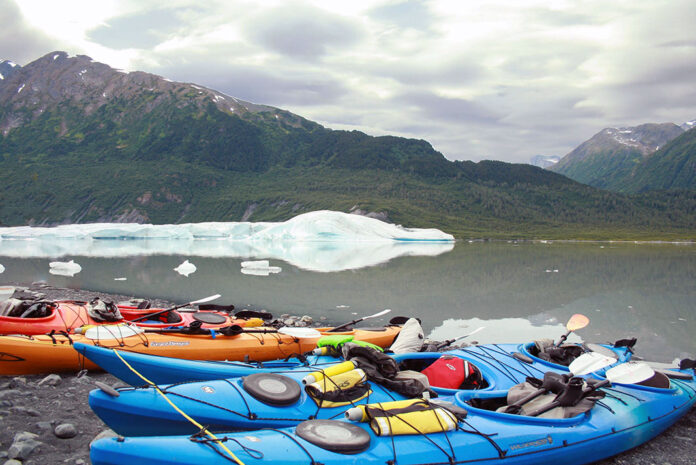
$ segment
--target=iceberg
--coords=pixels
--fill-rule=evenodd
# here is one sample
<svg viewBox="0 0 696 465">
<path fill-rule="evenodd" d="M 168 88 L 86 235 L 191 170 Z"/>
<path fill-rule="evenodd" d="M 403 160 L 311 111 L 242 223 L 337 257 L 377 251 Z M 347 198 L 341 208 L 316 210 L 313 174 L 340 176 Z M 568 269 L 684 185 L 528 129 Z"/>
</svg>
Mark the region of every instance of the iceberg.
<svg viewBox="0 0 696 465">
<path fill-rule="evenodd" d="M 408 228 L 357 215 L 331 211 L 317 211 L 299 215 L 285 222 L 211 222 L 170 225 L 104 223 L 64 225 L 53 227 L 0 227 L 0 256 L 24 258 L 54 258 L 66 256 L 117 257 L 151 255 L 177 255 L 191 257 L 226 257 L 246 259 L 281 260 L 303 269 L 321 272 L 339 271 L 377 265 L 401 256 L 435 256 L 454 249 L 454 237 L 437 229 L 422 229 Z"/>
<path fill-rule="evenodd" d="M 0 239 L 90 239 L 94 240 L 177 239 L 224 239 L 236 241 L 275 241 L 279 240 L 298 241 L 342 242 L 347 241 L 442 241 L 447 242 L 455 240 L 453 236 L 436 229 L 414 229 L 386 223 L 379 220 L 358 215 L 332 211 L 316 211 L 299 215 L 285 222 L 278 223 L 264 222 L 254 223 L 246 222 L 170 224 L 160 225 L 125 223 L 103 223 L 62 225 L 54 227 L 32 227 L 26 226 L 0 228 Z"/>
</svg>

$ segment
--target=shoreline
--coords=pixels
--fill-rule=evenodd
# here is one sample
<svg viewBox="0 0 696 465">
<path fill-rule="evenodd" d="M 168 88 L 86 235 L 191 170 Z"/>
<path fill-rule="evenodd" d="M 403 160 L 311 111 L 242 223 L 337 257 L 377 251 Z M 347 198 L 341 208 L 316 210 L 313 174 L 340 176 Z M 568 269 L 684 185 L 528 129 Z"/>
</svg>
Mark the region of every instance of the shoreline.
<svg viewBox="0 0 696 465">
<path fill-rule="evenodd" d="M 80 465 L 89 463 L 89 444 L 99 434 L 107 429 L 89 407 L 87 401 L 89 391 L 96 388 L 95 381 L 113 385 L 117 383 L 116 378 L 104 372 L 90 372 L 78 378 L 75 373 L 62 373 L 59 378 L 54 375 L 0 376 L 0 463 L 7 465 L 38 465 L 62 463 Z M 696 408 L 692 410 L 669 429 L 654 439 L 634 449 L 595 463 L 603 465 L 690 465 L 694 463 L 693 452 L 696 439 Z M 96 297 L 114 301 L 127 300 L 134 296 L 123 295 L 55 287 L 42 283 L 23 284 L 19 283 L 8 283 L 42 293 L 47 299 L 86 300 Z M 8 461 L 8 453 L 17 435 L 23 431 L 37 435 L 32 440 L 39 444 L 20 462 Z M 66 424 L 73 425 L 76 436 L 61 439 L 54 434 Z M 155 306 L 164 307 L 175 304 L 159 299 L 149 299 Z"/>
</svg>

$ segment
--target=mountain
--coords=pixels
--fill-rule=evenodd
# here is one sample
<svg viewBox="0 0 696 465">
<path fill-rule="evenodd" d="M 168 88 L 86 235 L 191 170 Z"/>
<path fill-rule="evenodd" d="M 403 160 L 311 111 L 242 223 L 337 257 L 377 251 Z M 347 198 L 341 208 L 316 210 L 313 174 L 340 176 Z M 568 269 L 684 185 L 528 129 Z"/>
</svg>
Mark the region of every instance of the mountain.
<svg viewBox="0 0 696 465">
<path fill-rule="evenodd" d="M 579 182 L 600 188 L 612 190 L 619 190 L 624 181 L 648 155 L 654 152 L 681 134 L 684 130 L 672 122 L 662 124 L 644 124 L 636 127 L 610 128 L 604 129 L 582 144 L 564 157 L 556 164 L 547 169 L 564 175 Z"/>
<path fill-rule="evenodd" d="M 534 166 L 490 161 L 449 161 L 426 141 L 389 136 L 373 137 L 360 132 L 332 130 L 279 108 L 247 102 L 195 84 L 174 82 L 153 74 L 120 71 L 84 56 L 73 57 L 54 51 L 18 69 L 0 82 L 0 223 L 8 225 L 38 225 L 106 221 L 169 223 L 212 221 L 282 221 L 300 213 L 320 209 L 362 212 L 411 227 L 437 227 L 460 237 L 535 237 L 611 238 L 692 237 L 696 226 L 696 193 L 664 194 L 632 198 L 592 188 Z"/>
<path fill-rule="evenodd" d="M 541 168 L 548 168 L 556 164 L 560 161 L 560 157 L 556 156 L 552 156 L 536 155 L 530 159 L 530 165 L 537 166 Z"/>
<path fill-rule="evenodd" d="M 2 60 L 0 63 L 0 81 L 4 80 L 10 77 L 13 73 L 22 67 L 8 60 Z"/>
<path fill-rule="evenodd" d="M 691 189 L 696 189 L 696 128 L 687 131 L 664 146 L 657 151 L 649 155 L 627 176 L 617 186 L 619 190 L 626 192 L 642 192 L 658 190 Z"/>
</svg>

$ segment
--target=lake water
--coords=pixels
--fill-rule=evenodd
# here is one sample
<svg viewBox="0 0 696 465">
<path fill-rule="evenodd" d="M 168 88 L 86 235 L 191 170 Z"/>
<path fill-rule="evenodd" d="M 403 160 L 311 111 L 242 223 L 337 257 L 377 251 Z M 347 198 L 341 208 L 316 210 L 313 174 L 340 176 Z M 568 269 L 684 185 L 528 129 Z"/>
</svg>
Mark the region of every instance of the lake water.
<svg viewBox="0 0 696 465">
<path fill-rule="evenodd" d="M 573 313 L 583 313 L 591 319 L 589 327 L 579 331 L 576 340 L 606 342 L 627 337 L 638 337 L 637 353 L 648 359 L 667 362 L 677 357 L 696 356 L 696 246 L 671 244 L 458 242 L 454 244 L 365 244 L 345 249 L 335 244 L 318 243 L 286 246 L 297 251 L 281 255 L 287 260 L 271 259 L 271 265 L 282 267 L 282 272 L 261 277 L 241 273 L 241 261 L 270 257 L 214 252 L 225 248 L 218 242 L 197 242 L 194 249 L 178 250 L 176 245 L 149 247 L 146 241 L 104 241 L 71 255 L 71 242 L 62 243 L 59 251 L 52 247 L 27 248 L 27 241 L 0 241 L 0 264 L 5 266 L 0 282 L 29 282 L 43 280 L 55 286 L 80 288 L 184 302 L 217 293 L 223 294 L 217 303 L 231 303 L 240 308 L 266 309 L 278 317 L 282 313 L 309 315 L 330 324 L 341 323 L 388 308 L 393 311 L 378 323 L 397 315 L 420 317 L 427 335 L 437 339 L 452 338 L 482 326 L 487 327 L 473 338 L 481 342 L 513 342 L 545 337 L 558 338 L 564 331 L 563 325 Z M 72 277 L 49 274 L 49 262 L 57 258 L 79 262 L 83 271 Z M 186 278 L 172 270 L 188 258 L 198 269 Z"/>
</svg>

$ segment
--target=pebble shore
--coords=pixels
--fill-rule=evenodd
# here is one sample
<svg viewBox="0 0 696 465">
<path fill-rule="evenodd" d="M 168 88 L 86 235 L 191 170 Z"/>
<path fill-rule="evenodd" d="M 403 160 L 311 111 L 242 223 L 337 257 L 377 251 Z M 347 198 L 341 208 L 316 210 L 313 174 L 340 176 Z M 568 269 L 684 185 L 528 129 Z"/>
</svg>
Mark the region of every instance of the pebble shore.
<svg viewBox="0 0 696 465">
<path fill-rule="evenodd" d="M 99 372 L 32 375 L 14 377 L 0 376 L 0 465 L 42 465 L 63 464 L 82 465 L 89 464 L 89 444 L 97 436 L 112 434 L 89 408 L 87 401 L 89 391 L 95 388 L 96 381 L 112 385 L 119 384 L 115 377 Z M 696 461 L 696 408 L 666 432 L 644 445 L 612 458 L 597 463 L 604 465 L 693 465 Z M 95 297 L 115 301 L 127 300 L 135 296 L 114 295 L 96 292 L 51 287 L 41 283 L 25 285 L 31 291 L 44 294 L 47 299 L 63 299 L 88 300 Z M 153 306 L 164 307 L 173 304 L 165 301 L 152 299 Z"/>
</svg>

